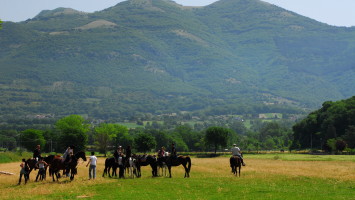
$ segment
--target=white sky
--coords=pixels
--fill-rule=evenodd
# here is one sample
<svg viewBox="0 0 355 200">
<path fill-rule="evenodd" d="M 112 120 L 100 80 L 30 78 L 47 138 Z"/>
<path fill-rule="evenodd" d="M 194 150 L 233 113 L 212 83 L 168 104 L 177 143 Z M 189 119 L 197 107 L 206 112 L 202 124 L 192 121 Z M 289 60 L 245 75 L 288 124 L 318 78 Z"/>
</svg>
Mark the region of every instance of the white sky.
<svg viewBox="0 0 355 200">
<path fill-rule="evenodd" d="M 341 26 L 355 26 L 355 0 L 262 0 L 271 3 L 302 15 L 330 25 Z M 102 10 L 115 5 L 124 0 L 0 0 L 0 18 L 4 21 L 10 21 L 17 22 L 26 20 L 35 16 L 42 10 L 51 10 L 60 7 L 72 8 L 80 11 L 91 12 Z M 217 0 L 174 0 L 179 4 L 189 6 L 204 6 L 214 2 Z"/>
</svg>

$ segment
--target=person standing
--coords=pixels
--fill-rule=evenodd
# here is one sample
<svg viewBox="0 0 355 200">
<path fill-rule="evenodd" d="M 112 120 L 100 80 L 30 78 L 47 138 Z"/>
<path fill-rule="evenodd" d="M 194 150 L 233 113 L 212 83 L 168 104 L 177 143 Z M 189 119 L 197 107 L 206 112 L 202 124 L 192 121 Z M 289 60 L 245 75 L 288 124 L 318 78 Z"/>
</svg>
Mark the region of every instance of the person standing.
<svg viewBox="0 0 355 200">
<path fill-rule="evenodd" d="M 28 164 L 24 158 L 23 158 L 21 163 L 20 166 L 21 167 L 19 180 L 18 185 L 22 184 L 21 183 L 22 177 L 23 175 L 25 180 L 25 184 L 26 184 L 29 178 L 28 171 L 29 173 L 29 168 Z"/>
<path fill-rule="evenodd" d="M 96 177 L 96 169 L 97 161 L 97 157 L 96 157 L 94 152 L 91 152 L 91 155 L 87 164 L 86 166 L 87 168 L 90 163 L 89 172 L 89 181 L 91 178 L 95 179 Z"/>
<path fill-rule="evenodd" d="M 36 166 L 39 170 L 35 180 L 37 183 L 38 179 L 39 177 L 41 181 L 42 180 L 45 178 L 45 167 L 49 166 L 48 165 L 43 159 L 44 158 L 40 158 L 40 159 L 36 165 Z"/>
<path fill-rule="evenodd" d="M 242 154 L 239 147 L 236 146 L 236 144 L 233 144 L 233 148 L 232 146 L 231 151 L 233 156 L 238 156 L 241 160 L 243 166 L 245 166 L 245 164 L 243 160 Z"/>
</svg>

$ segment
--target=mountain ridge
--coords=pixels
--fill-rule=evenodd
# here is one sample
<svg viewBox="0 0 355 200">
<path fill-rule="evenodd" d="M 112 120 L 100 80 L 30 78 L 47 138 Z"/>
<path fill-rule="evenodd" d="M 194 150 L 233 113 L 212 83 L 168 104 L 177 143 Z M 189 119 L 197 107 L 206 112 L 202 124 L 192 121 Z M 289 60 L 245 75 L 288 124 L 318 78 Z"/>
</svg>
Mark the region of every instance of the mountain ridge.
<svg viewBox="0 0 355 200">
<path fill-rule="evenodd" d="M 175 2 L 164 0 L 132 0 L 119 3 L 115 6 L 94 13 L 76 14 L 55 14 L 65 11 L 65 8 L 58 8 L 21 23 L 4 23 L 3 29 L 0 33 L 0 41 L 5 47 L 0 52 L 1 87 L 4 103 L 14 98 L 21 108 L 19 112 L 52 112 L 59 114 L 84 113 L 99 117 L 130 115 L 149 112 L 156 113 L 186 110 L 195 112 L 212 109 L 222 112 L 253 112 L 253 107 L 260 105 L 276 109 L 286 106 L 302 108 L 313 108 L 319 106 L 324 100 L 336 100 L 354 95 L 354 62 L 350 57 L 355 52 L 354 29 L 332 27 L 258 0 L 222 0 L 200 8 L 185 8 Z M 15 95 L 10 91 L 19 91 Z M 23 95 L 19 99 L 16 95 Z"/>
</svg>

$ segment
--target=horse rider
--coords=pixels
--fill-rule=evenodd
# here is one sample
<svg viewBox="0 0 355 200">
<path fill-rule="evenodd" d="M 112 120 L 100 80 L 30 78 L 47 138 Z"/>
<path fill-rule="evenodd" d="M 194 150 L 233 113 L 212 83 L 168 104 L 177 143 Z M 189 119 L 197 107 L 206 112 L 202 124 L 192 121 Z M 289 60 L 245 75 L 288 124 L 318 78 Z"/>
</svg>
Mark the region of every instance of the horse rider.
<svg viewBox="0 0 355 200">
<path fill-rule="evenodd" d="M 117 150 L 114 152 L 115 163 L 116 162 L 117 164 L 120 156 L 121 158 L 123 154 L 122 151 L 122 146 L 118 146 Z"/>
<path fill-rule="evenodd" d="M 158 149 L 157 155 L 158 159 L 164 157 L 165 155 L 165 148 L 163 145 L 159 151 Z"/>
<path fill-rule="evenodd" d="M 33 152 L 33 158 L 38 162 L 41 157 L 42 159 L 41 154 L 40 145 L 37 145 L 35 150 Z"/>
<path fill-rule="evenodd" d="M 177 159 L 177 154 L 176 150 L 175 145 L 173 142 L 171 145 L 171 156 L 169 156 L 173 159 Z"/>
<path fill-rule="evenodd" d="M 238 156 L 241 160 L 243 166 L 245 166 L 245 164 L 243 160 L 242 154 L 239 147 L 238 148 L 236 144 L 233 144 L 233 148 L 232 146 L 231 151 L 233 156 Z"/>
<path fill-rule="evenodd" d="M 119 178 L 124 178 L 124 167 L 123 163 L 124 165 L 123 157 L 124 155 L 122 151 L 122 146 L 119 146 L 117 150 L 114 153 L 114 155 L 116 163 L 118 163 L 119 171 Z"/>
<path fill-rule="evenodd" d="M 132 157 L 132 152 L 131 147 L 129 144 L 126 148 L 125 153 L 125 162 L 129 162 L 129 158 Z"/>
<path fill-rule="evenodd" d="M 64 163 L 66 163 L 70 162 L 71 156 L 73 155 L 74 151 L 74 146 L 68 146 L 65 152 L 64 151 L 63 157 Z"/>
</svg>

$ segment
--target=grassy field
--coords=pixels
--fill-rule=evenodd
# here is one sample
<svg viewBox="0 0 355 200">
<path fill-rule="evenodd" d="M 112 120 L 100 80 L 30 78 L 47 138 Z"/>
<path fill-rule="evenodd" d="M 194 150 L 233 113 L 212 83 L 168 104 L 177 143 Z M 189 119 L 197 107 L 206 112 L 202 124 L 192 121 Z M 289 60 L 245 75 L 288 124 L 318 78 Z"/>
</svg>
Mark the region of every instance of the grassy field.
<svg viewBox="0 0 355 200">
<path fill-rule="evenodd" d="M 172 169 L 173 178 L 159 177 L 155 178 L 151 177 L 150 167 L 143 167 L 142 178 L 129 179 L 102 178 L 104 158 L 100 158 L 98 164 L 98 177 L 94 180 L 88 180 L 87 169 L 84 163 L 80 163 L 75 181 L 70 182 L 67 178 L 63 178 L 57 183 L 53 183 L 50 178 L 43 182 L 34 182 L 36 172 L 31 174 L 31 181 L 25 185 L 17 186 L 19 167 L 19 163 L 0 164 L 0 171 L 6 171 L 15 173 L 15 175 L 0 175 L 0 183 L 1 199 L 103 199 L 231 199 L 338 199 L 355 199 L 355 156 L 321 156 L 285 154 L 270 154 L 265 155 L 244 155 L 247 166 L 242 169 L 241 177 L 237 177 L 231 174 L 227 157 L 209 158 L 192 158 L 191 178 L 183 178 L 184 174 L 183 167 L 179 166 Z"/>
</svg>

